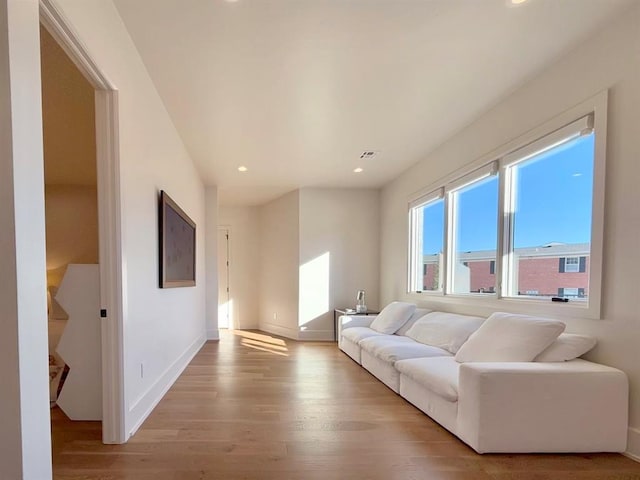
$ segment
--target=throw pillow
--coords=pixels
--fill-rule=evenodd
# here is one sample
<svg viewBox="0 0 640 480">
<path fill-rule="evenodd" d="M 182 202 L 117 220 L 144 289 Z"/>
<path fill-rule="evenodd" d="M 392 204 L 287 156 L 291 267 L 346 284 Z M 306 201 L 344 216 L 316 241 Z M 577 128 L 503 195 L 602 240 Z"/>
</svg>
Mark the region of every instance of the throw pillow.
<svg viewBox="0 0 640 480">
<path fill-rule="evenodd" d="M 489 317 L 469 338 L 458 351 L 455 358 L 459 362 L 530 362 L 556 339 L 565 330 L 565 324 L 559 321 L 523 315 L 496 312 Z"/>
<path fill-rule="evenodd" d="M 406 336 L 406 334 L 409 330 L 416 322 L 427 314 L 431 312 L 431 310 L 423 308 L 416 308 L 414 312 L 406 323 L 395 332 L 396 335 Z"/>
<path fill-rule="evenodd" d="M 420 343 L 438 347 L 446 350 L 453 354 L 455 354 L 469 337 L 474 332 L 481 326 L 485 319 L 480 317 L 462 315 L 442 312 L 433 312 L 424 316 L 420 319 L 407 331 L 406 336 Z"/>
<path fill-rule="evenodd" d="M 535 358 L 535 362 L 561 362 L 571 360 L 581 356 L 589 351 L 595 346 L 597 342 L 596 338 L 585 335 L 563 333 L 548 347 Z"/>
<path fill-rule="evenodd" d="M 380 333 L 389 334 L 393 334 L 407 322 L 415 310 L 417 305 L 403 302 L 392 302 L 383 309 L 372 322 L 370 328 Z"/>
</svg>

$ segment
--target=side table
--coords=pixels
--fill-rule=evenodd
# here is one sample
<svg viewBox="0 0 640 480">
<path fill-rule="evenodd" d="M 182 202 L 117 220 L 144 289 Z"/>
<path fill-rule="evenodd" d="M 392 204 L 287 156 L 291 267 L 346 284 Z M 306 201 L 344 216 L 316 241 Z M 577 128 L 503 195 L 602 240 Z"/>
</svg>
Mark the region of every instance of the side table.
<svg viewBox="0 0 640 480">
<path fill-rule="evenodd" d="M 361 313 L 356 313 L 353 309 L 341 308 L 335 308 L 334 311 L 334 341 L 337 342 L 338 340 L 338 318 L 343 315 L 355 316 L 359 316 L 376 315 L 380 313 L 379 311 L 369 310 L 365 312 Z"/>
</svg>

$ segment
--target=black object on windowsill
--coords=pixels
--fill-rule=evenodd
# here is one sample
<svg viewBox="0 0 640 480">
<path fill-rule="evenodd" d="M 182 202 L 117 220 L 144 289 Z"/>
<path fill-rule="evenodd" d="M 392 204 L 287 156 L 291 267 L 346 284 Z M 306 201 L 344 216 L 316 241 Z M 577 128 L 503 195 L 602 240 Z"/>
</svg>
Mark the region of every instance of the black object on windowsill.
<svg viewBox="0 0 640 480">
<path fill-rule="evenodd" d="M 556 297 L 552 297 L 551 300 L 553 302 L 561 302 L 565 303 L 569 301 L 569 299 L 568 298 Z"/>
</svg>

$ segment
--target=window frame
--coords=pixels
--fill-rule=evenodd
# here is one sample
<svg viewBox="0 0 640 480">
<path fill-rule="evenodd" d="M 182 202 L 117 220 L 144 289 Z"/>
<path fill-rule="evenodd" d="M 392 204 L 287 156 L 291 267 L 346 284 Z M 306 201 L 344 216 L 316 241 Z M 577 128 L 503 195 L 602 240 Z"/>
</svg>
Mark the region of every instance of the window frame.
<svg viewBox="0 0 640 480">
<path fill-rule="evenodd" d="M 445 222 L 443 236 L 445 235 L 446 229 L 446 214 L 447 206 L 443 186 L 424 194 L 420 194 L 410 201 L 408 206 L 409 228 L 409 237 L 407 291 L 409 293 L 423 293 L 433 295 L 442 295 L 445 283 L 443 278 L 446 268 L 439 268 L 439 288 L 436 290 L 416 290 L 412 288 L 419 272 L 423 272 L 423 259 L 424 255 L 420 252 L 423 249 L 418 247 L 419 241 L 419 235 L 422 235 L 423 229 L 423 220 L 418 213 L 418 209 L 422 208 L 432 203 L 440 200 L 444 200 L 445 218 Z M 446 238 L 443 238 L 443 250 L 446 249 Z M 420 260 L 420 267 L 418 267 L 418 260 Z"/>
<path fill-rule="evenodd" d="M 443 290 L 444 295 L 451 296 L 455 295 L 466 296 L 494 297 L 497 298 L 498 292 L 497 282 L 494 283 L 494 292 L 473 292 L 463 293 L 454 291 L 456 254 L 456 234 L 455 230 L 456 226 L 457 206 L 457 194 L 461 191 L 474 184 L 485 180 L 492 177 L 497 176 L 498 184 L 498 205 L 500 202 L 500 188 L 499 165 L 498 161 L 493 161 L 454 180 L 445 186 L 445 215 L 447 228 L 444 246 L 444 252 L 445 276 L 446 280 Z M 496 257 L 499 251 L 498 247 L 499 241 L 496 241 Z M 497 213 L 501 210 L 498 208 Z"/>
<path fill-rule="evenodd" d="M 561 273 L 580 273 L 580 256 L 567 256 L 569 257 L 564 257 L 564 271 Z M 571 269 L 568 268 L 569 265 L 571 265 Z M 569 262 L 569 260 L 572 260 L 572 262 Z M 573 260 L 576 260 L 574 264 Z M 575 269 L 574 270 L 574 266 L 575 264 Z"/>
<path fill-rule="evenodd" d="M 574 120 L 503 156 L 500 160 L 500 168 L 505 183 L 501 193 L 504 200 L 504 207 L 502 211 L 504 218 L 502 237 L 502 249 L 503 257 L 507 259 L 503 264 L 501 279 L 500 298 L 519 299 L 528 295 L 516 295 L 517 274 L 512 274 L 515 270 L 515 249 L 513 245 L 513 239 L 516 216 L 515 212 L 516 194 L 515 187 L 517 183 L 518 166 L 539 155 L 553 150 L 574 140 L 593 133 L 595 142 L 597 136 L 594 126 L 594 111 Z M 594 147 L 594 176 L 596 167 L 595 146 Z M 573 273 L 578 273 L 580 269 L 580 260 L 578 256 L 578 269 Z M 545 301 L 543 296 L 536 301 Z M 592 200 L 595 193 L 592 189 Z M 566 272 L 566 259 L 564 272 Z M 586 300 L 580 300 L 583 304 Z"/>
<path fill-rule="evenodd" d="M 496 295 L 453 294 L 449 287 L 451 218 L 448 193 L 444 195 L 445 220 L 445 235 L 443 249 L 443 267 L 440 274 L 444 287 L 441 291 L 427 291 L 420 293 L 409 291 L 410 283 L 406 284 L 408 301 L 423 301 L 426 293 L 437 303 L 433 306 L 444 308 L 448 305 L 489 313 L 501 309 L 521 313 L 595 319 L 601 318 L 601 307 L 603 268 L 604 214 L 607 131 L 607 115 L 608 91 L 604 90 L 590 98 L 541 123 L 539 120 L 524 117 L 523 124 L 538 125 L 509 141 L 482 157 L 442 178 L 421 191 L 433 192 L 443 187 L 455 185 L 470 174 L 497 161 L 501 161 L 498 176 L 499 187 L 498 208 L 498 241 L 495 267 Z M 554 302 L 533 296 L 508 297 L 503 295 L 503 289 L 508 287 L 505 283 L 505 264 L 513 261 L 513 253 L 509 254 L 506 248 L 509 237 L 505 238 L 508 218 L 505 218 L 505 208 L 509 208 L 507 200 L 509 180 L 503 167 L 504 159 L 534 143 L 589 115 L 593 118 L 594 144 L 594 160 L 591 229 L 591 250 L 589 256 L 589 294 L 587 299 L 567 302 Z M 411 225 L 409 225 L 409 243 L 408 260 L 411 256 Z"/>
</svg>

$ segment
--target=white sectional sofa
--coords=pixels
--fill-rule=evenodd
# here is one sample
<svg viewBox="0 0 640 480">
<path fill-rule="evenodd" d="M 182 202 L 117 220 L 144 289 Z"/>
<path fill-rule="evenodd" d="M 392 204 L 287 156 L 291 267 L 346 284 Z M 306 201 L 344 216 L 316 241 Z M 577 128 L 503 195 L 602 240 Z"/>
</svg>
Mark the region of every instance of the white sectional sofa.
<svg viewBox="0 0 640 480">
<path fill-rule="evenodd" d="M 401 319 L 390 323 L 387 307 L 381 312 L 382 326 L 377 316 L 344 316 L 339 319 L 339 348 L 386 385 L 480 453 L 499 452 L 521 453 L 544 452 L 621 452 L 626 449 L 628 400 L 628 383 L 626 375 L 620 370 L 577 358 L 595 345 L 595 340 L 579 335 L 559 334 L 565 327 L 560 322 L 517 315 L 496 313 L 488 319 L 412 308 L 410 304 L 394 302 L 391 314 Z M 529 360 L 512 361 L 521 357 Z"/>
</svg>

